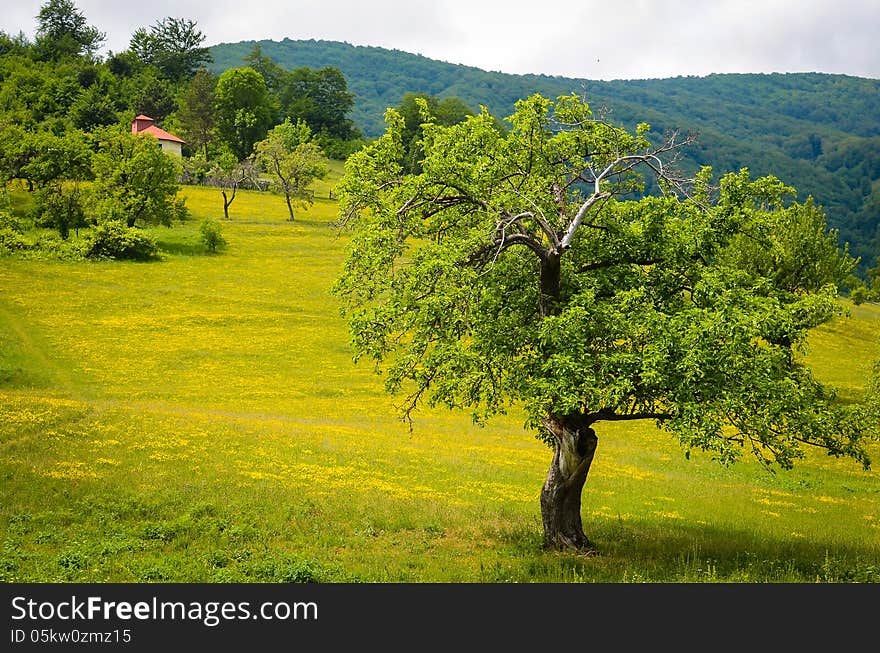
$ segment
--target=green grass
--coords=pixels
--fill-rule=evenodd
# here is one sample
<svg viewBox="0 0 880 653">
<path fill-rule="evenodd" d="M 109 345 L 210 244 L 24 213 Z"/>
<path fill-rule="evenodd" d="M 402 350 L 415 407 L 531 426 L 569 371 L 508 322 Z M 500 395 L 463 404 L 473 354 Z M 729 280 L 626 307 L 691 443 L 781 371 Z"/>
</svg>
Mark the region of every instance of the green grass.
<svg viewBox="0 0 880 653">
<path fill-rule="evenodd" d="M 698 454 L 688 461 L 670 437 L 647 424 L 612 424 L 599 429 L 600 447 L 584 494 L 584 525 L 603 553 L 596 558 L 542 551 L 538 495 L 550 457 L 548 449 L 522 429 L 523 416 L 513 413 L 478 429 L 463 414 L 430 410 L 419 413 L 411 434 L 368 364 L 352 364 L 345 325 L 328 290 L 341 264 L 345 243 L 331 227 L 337 205 L 326 197 L 334 177 L 318 186 L 318 201 L 290 224 L 282 197 L 243 192 L 231 206 L 231 220 L 222 222 L 228 249 L 209 256 L 198 241 L 198 222 L 223 215 L 218 190 L 185 188 L 193 221 L 153 231 L 165 254 L 154 264 L 0 259 L 0 579 L 7 581 L 147 582 L 380 581 L 405 582 L 847 582 L 880 580 L 880 478 L 853 463 L 811 454 L 794 471 L 770 474 L 749 460 L 727 469 Z M 811 358 L 820 375 L 854 396 L 878 350 L 880 307 L 865 304 L 813 334 Z"/>
</svg>

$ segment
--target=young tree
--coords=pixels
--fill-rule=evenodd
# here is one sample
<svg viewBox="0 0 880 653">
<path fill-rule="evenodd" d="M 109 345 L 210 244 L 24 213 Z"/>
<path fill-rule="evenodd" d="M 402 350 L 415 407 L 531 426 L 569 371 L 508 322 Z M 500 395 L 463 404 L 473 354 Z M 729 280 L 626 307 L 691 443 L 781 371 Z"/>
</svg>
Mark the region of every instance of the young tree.
<svg viewBox="0 0 880 653">
<path fill-rule="evenodd" d="M 101 136 L 98 150 L 93 159 L 93 168 L 95 177 L 94 198 L 99 220 L 103 222 L 121 221 L 131 228 L 137 224 L 156 223 L 168 225 L 176 218 L 181 218 L 185 213 L 183 200 L 178 198 L 180 165 L 173 156 L 163 152 L 151 136 L 137 135 L 115 129 L 108 129 Z"/>
<path fill-rule="evenodd" d="M 200 232 L 202 242 L 211 253 L 216 253 L 219 249 L 223 249 L 227 243 L 225 239 L 222 235 L 222 229 L 220 223 L 215 220 L 208 218 L 203 221 L 200 225 Z"/>
<path fill-rule="evenodd" d="M 35 222 L 40 225 L 57 229 L 62 239 L 67 241 L 71 227 L 78 233 L 80 228 L 86 226 L 85 204 L 82 190 L 76 181 L 67 184 L 55 183 L 41 188 L 35 193 L 34 210 Z"/>
<path fill-rule="evenodd" d="M 219 157 L 210 170 L 207 177 L 207 183 L 220 189 L 223 200 L 224 219 L 229 219 L 229 208 L 234 200 L 238 189 L 256 183 L 258 174 L 252 160 L 248 159 L 239 162 L 231 153 L 225 153 Z"/>
<path fill-rule="evenodd" d="M 34 179 L 30 178 L 30 163 L 39 156 L 40 152 L 38 148 L 38 136 L 16 124 L 11 124 L 0 127 L 0 178 L 5 188 L 5 183 L 14 179 L 22 179 L 26 181 L 29 191 L 35 190 Z"/>
<path fill-rule="evenodd" d="M 272 129 L 266 139 L 255 145 L 255 158 L 259 166 L 272 177 L 276 188 L 285 195 L 290 221 L 294 220 L 293 203 L 304 205 L 313 203 L 314 193 L 310 188 L 314 180 L 323 178 L 327 173 L 327 169 L 323 162 L 323 156 L 319 147 L 310 141 L 311 133 L 305 122 L 299 122 L 295 125 L 287 120 Z"/>
<path fill-rule="evenodd" d="M 38 224 L 56 228 L 63 239 L 67 239 L 71 228 L 76 230 L 85 225 L 84 196 L 78 182 L 91 178 L 91 165 L 92 153 L 82 133 L 72 130 L 60 137 L 48 131 L 28 135 L 29 143 L 35 154 L 22 168 L 22 175 L 39 187 L 34 199 L 34 216 Z"/>
<path fill-rule="evenodd" d="M 674 135 L 658 147 L 647 143 L 648 125 L 639 125 L 635 135 L 594 118 L 581 97 L 561 97 L 555 104 L 537 95 L 517 104 L 510 133 L 501 134 L 487 112 L 450 127 L 429 124 L 424 128 L 422 172 L 413 175 L 402 168 L 404 119 L 389 110 L 387 134 L 350 158 L 339 186 L 341 222 L 353 232 L 351 250 L 334 290 L 343 299 L 357 357 L 372 357 L 384 373 L 388 391 L 406 393 L 405 418 L 422 402 L 470 409 L 478 422 L 513 405 L 526 409 L 528 424 L 554 451 L 540 497 L 545 546 L 592 551 L 581 521 L 581 495 L 598 444 L 597 429 L 603 421 L 649 420 L 678 437 L 685 450 L 705 449 L 726 465 L 747 450 L 769 465 L 789 467 L 807 445 L 869 464 L 862 438 L 875 433 L 876 417 L 865 405 L 836 403 L 834 391 L 817 382 L 802 358 L 807 331 L 838 313 L 837 284 L 854 263 L 822 225 L 796 230 L 780 254 L 773 239 L 813 209 L 784 201 L 790 190 L 773 178 L 752 180 L 746 170 L 724 176 L 716 194 L 705 170 L 690 186 L 674 176 L 669 160 L 684 142 Z M 665 194 L 633 200 L 642 185 L 638 168 L 657 176 Z M 769 261 L 785 261 L 783 272 Z"/>
</svg>

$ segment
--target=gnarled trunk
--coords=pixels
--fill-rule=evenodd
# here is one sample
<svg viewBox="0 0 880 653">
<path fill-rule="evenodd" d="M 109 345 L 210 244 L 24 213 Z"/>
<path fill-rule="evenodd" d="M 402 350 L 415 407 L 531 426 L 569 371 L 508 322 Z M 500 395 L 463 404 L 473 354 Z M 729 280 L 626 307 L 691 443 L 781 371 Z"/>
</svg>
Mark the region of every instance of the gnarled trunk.
<svg viewBox="0 0 880 653">
<path fill-rule="evenodd" d="M 558 550 L 571 549 L 587 553 L 595 553 L 595 549 L 583 531 L 581 512 L 581 495 L 597 447 L 598 439 L 593 429 L 575 420 L 564 418 L 551 418 L 544 421 L 554 440 L 554 455 L 541 494 L 541 504 L 545 547 Z"/>
<path fill-rule="evenodd" d="M 232 202 L 235 198 L 235 188 L 231 192 L 231 196 L 227 198 L 227 193 L 224 188 L 221 192 L 223 199 L 224 218 L 228 220 L 229 218 L 229 214 L 228 209 Z"/>
<path fill-rule="evenodd" d="M 557 313 L 557 302 L 559 301 L 561 285 L 561 268 L 560 255 L 556 253 L 547 253 L 542 259 L 541 263 L 540 284 L 540 290 L 541 294 L 540 303 L 540 307 L 542 318 Z"/>
</svg>

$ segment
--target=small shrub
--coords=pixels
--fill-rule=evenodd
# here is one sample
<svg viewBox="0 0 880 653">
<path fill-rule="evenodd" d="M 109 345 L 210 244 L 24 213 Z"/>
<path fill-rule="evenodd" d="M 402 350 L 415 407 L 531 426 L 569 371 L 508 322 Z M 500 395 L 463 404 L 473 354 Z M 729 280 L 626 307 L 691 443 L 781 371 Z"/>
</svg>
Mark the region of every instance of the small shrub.
<svg viewBox="0 0 880 653">
<path fill-rule="evenodd" d="M 210 252 L 213 253 L 226 246 L 226 242 L 222 235 L 220 223 L 210 218 L 203 221 L 200 226 L 201 238 L 202 242 Z"/>
<path fill-rule="evenodd" d="M 315 560 L 291 560 L 279 570 L 281 572 L 278 580 L 283 583 L 317 583 L 321 582 L 323 570 L 319 562 Z"/>
<path fill-rule="evenodd" d="M 128 228 L 120 222 L 108 222 L 100 225 L 93 229 L 84 239 L 83 254 L 86 258 L 97 259 L 145 260 L 156 258 L 158 250 L 157 243 L 151 236 L 136 228 Z"/>
<path fill-rule="evenodd" d="M 0 230 L 7 229 L 16 233 L 21 234 L 23 231 L 21 224 L 8 210 L 0 210 Z"/>
<path fill-rule="evenodd" d="M 863 286 L 861 286 L 853 289 L 850 294 L 850 298 L 855 305 L 859 305 L 869 300 L 870 294 L 867 288 Z"/>
<path fill-rule="evenodd" d="M 8 227 L 0 226 L 0 254 L 6 254 L 21 251 L 29 248 L 31 246 L 20 233 Z"/>
<path fill-rule="evenodd" d="M 312 559 L 288 558 L 283 559 L 271 558 L 262 560 L 257 563 L 248 566 L 248 575 L 262 582 L 283 583 L 315 583 L 326 582 L 329 577 L 319 561 Z"/>
</svg>

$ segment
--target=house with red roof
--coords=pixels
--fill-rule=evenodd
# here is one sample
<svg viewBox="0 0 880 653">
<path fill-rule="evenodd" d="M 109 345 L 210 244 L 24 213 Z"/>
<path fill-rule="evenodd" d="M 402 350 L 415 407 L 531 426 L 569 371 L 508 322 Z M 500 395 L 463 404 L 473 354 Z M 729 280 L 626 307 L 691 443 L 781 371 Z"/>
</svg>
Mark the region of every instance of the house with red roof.
<svg viewBox="0 0 880 653">
<path fill-rule="evenodd" d="M 182 156 L 182 146 L 186 142 L 170 133 L 163 130 L 155 125 L 155 120 L 142 114 L 136 117 L 132 123 L 132 134 L 147 134 L 156 138 L 160 149 L 178 156 Z"/>
</svg>

